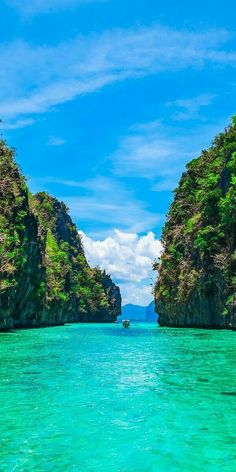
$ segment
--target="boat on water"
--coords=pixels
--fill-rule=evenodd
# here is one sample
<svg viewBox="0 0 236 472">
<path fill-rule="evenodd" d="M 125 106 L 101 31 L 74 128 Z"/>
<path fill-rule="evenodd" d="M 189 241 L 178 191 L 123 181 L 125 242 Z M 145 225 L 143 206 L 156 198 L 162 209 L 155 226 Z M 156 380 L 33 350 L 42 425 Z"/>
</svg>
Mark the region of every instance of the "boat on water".
<svg viewBox="0 0 236 472">
<path fill-rule="evenodd" d="M 128 328 L 130 325 L 130 320 L 126 319 L 122 320 L 122 323 L 123 327 Z"/>
</svg>

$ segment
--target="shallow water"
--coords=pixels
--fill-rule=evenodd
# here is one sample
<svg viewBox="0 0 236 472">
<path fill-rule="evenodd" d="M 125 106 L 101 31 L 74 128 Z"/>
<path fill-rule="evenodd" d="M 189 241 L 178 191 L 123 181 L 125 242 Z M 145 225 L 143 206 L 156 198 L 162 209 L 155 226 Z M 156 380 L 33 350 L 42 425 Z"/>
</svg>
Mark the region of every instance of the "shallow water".
<svg viewBox="0 0 236 472">
<path fill-rule="evenodd" d="M 118 325 L 77 325 L 37 330 L 19 331 L 0 335 L 0 402 L 1 406 L 0 427 L 0 470 L 4 472 L 54 471 L 61 472 L 81 471 L 86 472 L 213 472 L 236 471 L 236 429 L 235 425 L 236 399 L 235 392 L 236 364 L 235 360 L 236 333 L 228 331 L 216 331 L 172 329 L 159 328 L 152 324 L 133 324 L 128 330 Z"/>
</svg>

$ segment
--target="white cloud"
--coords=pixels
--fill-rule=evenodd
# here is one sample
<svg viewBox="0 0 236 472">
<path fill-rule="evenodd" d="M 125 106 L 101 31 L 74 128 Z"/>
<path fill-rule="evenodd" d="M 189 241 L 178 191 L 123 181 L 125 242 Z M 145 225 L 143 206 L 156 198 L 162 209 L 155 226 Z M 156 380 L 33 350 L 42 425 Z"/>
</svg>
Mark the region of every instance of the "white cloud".
<svg viewBox="0 0 236 472">
<path fill-rule="evenodd" d="M 152 213 L 146 209 L 145 204 L 132 198 L 130 195 L 127 199 L 119 199 L 119 196 L 115 194 L 115 188 L 113 193 L 109 194 L 109 197 L 106 193 L 99 198 L 97 196 L 79 197 L 63 197 L 63 199 L 70 209 L 71 213 L 74 218 L 80 219 L 86 222 L 91 222 L 105 225 L 114 226 L 118 225 L 128 231 L 141 232 L 154 227 L 164 219 L 163 215 L 156 213 Z"/>
<path fill-rule="evenodd" d="M 97 2 L 102 2 L 110 0 L 4 0 L 8 5 L 15 8 L 22 14 L 27 16 L 36 15 L 42 13 L 49 13 L 53 11 L 56 11 L 78 6 L 82 4 L 87 4 Z"/>
<path fill-rule="evenodd" d="M 66 143 L 65 139 L 58 137 L 54 136 L 50 136 L 47 142 L 47 145 L 50 146 L 60 146 Z"/>
<path fill-rule="evenodd" d="M 139 282 L 149 277 L 153 261 L 157 257 L 159 257 L 162 246 L 159 240 L 156 240 L 154 234 L 151 232 L 144 236 L 139 236 L 135 233 L 128 233 L 115 229 L 113 237 L 109 237 L 101 241 L 97 241 L 83 234 L 83 241 L 85 250 L 88 258 L 91 264 L 100 266 L 104 268 L 116 278 L 134 282 Z"/>
<path fill-rule="evenodd" d="M 111 156 L 115 174 L 121 176 L 131 176 L 142 177 L 150 179 L 157 177 L 161 177 L 165 179 L 165 183 L 170 184 L 172 189 L 173 178 L 178 180 L 180 172 L 183 168 L 183 161 L 187 161 L 194 156 L 194 151 L 192 137 L 183 135 L 177 136 L 174 129 L 165 127 L 158 121 L 134 126 L 130 129 L 128 135 L 120 138 L 118 150 Z"/>
<path fill-rule="evenodd" d="M 134 305 L 146 306 L 152 301 L 154 297 L 153 292 L 153 283 L 150 283 L 150 281 L 146 281 L 147 285 L 143 284 L 131 283 L 128 282 L 124 283 L 119 283 L 120 291 L 121 289 L 122 299 L 122 305 L 125 305 L 129 303 L 136 304 Z"/>
<path fill-rule="evenodd" d="M 160 241 L 156 239 L 154 234 L 150 232 L 143 236 L 139 236 L 135 233 L 128 233 L 116 229 L 113 235 L 103 240 L 95 240 L 81 232 L 84 247 L 87 258 L 91 265 L 95 266 L 97 265 L 106 270 L 119 284 L 121 288 L 123 300 L 123 304 L 128 303 L 136 303 L 145 305 L 149 303 L 153 297 L 150 284 L 154 276 L 152 268 L 153 261 L 160 256 L 162 249 L 162 245 Z"/>
<path fill-rule="evenodd" d="M 178 179 L 179 173 L 175 172 L 176 173 L 169 177 L 162 176 L 164 177 L 160 177 L 160 179 L 151 186 L 151 190 L 155 192 L 172 191 L 174 190 Z"/>
<path fill-rule="evenodd" d="M 199 110 L 203 107 L 209 106 L 217 95 L 211 94 L 203 94 L 189 99 L 179 99 L 172 102 L 168 102 L 167 105 L 176 109 L 172 117 L 174 120 L 181 121 L 199 118 Z"/>
<path fill-rule="evenodd" d="M 150 28 L 122 29 L 107 31 L 100 35 L 81 36 L 70 41 L 53 46 L 38 46 L 21 41 L 14 41 L 10 43 L 2 43 L 0 50 L 0 116 L 4 118 L 8 116 L 17 116 L 30 114 L 43 113 L 64 102 L 72 100 L 80 95 L 94 92 L 109 84 L 129 78 L 135 78 L 146 75 L 166 71 L 176 71 L 190 67 L 203 67 L 212 64 L 224 63 L 234 66 L 236 57 L 234 53 L 224 51 L 224 44 L 230 40 L 232 35 L 226 31 L 222 30 L 194 33 L 187 31 L 178 31 L 156 25 Z"/>
<path fill-rule="evenodd" d="M 31 118 L 24 118 L 26 119 L 22 119 L 16 120 L 8 121 L 0 123 L 0 128 L 4 130 L 10 130 L 22 128 L 29 126 L 35 123 L 35 120 Z"/>
<path fill-rule="evenodd" d="M 102 192 L 100 193 L 109 192 L 113 192 L 114 190 L 119 191 L 119 196 L 122 190 L 122 189 L 118 182 L 113 180 L 112 178 L 101 176 L 97 176 L 97 177 L 81 181 L 79 180 L 65 179 L 54 177 L 56 176 L 50 177 L 46 177 L 39 178 L 32 178 L 30 182 L 34 185 L 40 186 L 43 184 L 58 184 L 62 186 L 69 187 L 79 188 L 88 190 L 94 192 Z"/>
<path fill-rule="evenodd" d="M 224 127 L 228 121 L 228 117 L 220 123 L 216 123 L 211 126 L 207 124 L 198 123 L 190 133 L 187 129 L 183 131 L 182 126 L 175 123 L 168 126 L 158 120 L 148 123 L 134 125 L 128 130 L 127 135 L 119 137 L 117 151 L 109 157 L 113 166 L 114 174 L 120 177 L 141 177 L 149 180 L 151 191 L 173 190 L 177 184 L 187 162 L 195 157 L 198 157 L 202 150 L 210 145 L 213 136 L 217 134 Z"/>
</svg>

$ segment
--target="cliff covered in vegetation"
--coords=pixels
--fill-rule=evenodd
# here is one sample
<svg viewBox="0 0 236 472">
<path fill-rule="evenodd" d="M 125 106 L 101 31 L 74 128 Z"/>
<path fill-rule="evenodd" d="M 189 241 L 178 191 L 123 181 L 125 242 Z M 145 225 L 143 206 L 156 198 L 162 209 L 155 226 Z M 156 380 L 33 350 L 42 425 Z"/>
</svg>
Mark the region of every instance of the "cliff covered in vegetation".
<svg viewBox="0 0 236 472">
<path fill-rule="evenodd" d="M 66 322 L 107 322 L 114 321 L 120 315 L 121 307 L 121 300 L 119 288 L 115 286 L 110 277 L 102 270 L 90 268 L 85 257 L 81 240 L 76 227 L 73 223 L 64 204 L 44 193 L 40 193 L 34 196 L 29 193 L 26 183 L 15 162 L 12 150 L 8 149 L 4 141 L 0 141 L 0 329 L 8 329 L 14 327 L 44 326 L 62 324 Z"/>
<path fill-rule="evenodd" d="M 231 125 L 222 133 L 217 136 L 209 150 L 203 151 L 200 157 L 191 161 L 181 179 L 175 194 L 162 235 L 164 250 L 160 264 L 155 264 L 155 268 L 159 271 L 159 277 L 155 289 L 156 310 L 159 315 L 159 324 L 167 326 L 223 327 L 236 328 L 236 116 Z"/>
</svg>

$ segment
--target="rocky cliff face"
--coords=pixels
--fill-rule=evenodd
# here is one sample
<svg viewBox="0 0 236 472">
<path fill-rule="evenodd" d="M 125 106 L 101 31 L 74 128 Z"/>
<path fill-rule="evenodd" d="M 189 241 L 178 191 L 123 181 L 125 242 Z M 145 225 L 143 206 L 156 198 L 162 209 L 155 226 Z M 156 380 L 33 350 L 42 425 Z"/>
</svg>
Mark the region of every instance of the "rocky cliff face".
<svg viewBox="0 0 236 472">
<path fill-rule="evenodd" d="M 164 228 L 162 238 L 165 249 L 160 264 L 156 264 L 155 268 L 160 272 L 155 291 L 156 310 L 159 315 L 159 325 L 169 326 L 223 328 L 236 328 L 236 119 L 234 118 L 231 126 L 218 136 L 209 150 L 203 151 L 201 156 L 188 164 L 186 172 L 182 176 L 169 212 L 167 222 Z"/>
<path fill-rule="evenodd" d="M 44 193 L 40 193 L 35 196 L 30 195 L 26 183 L 14 161 L 13 152 L 9 150 L 4 142 L 0 140 L 0 329 L 7 329 L 15 327 L 45 326 L 62 324 L 66 322 L 108 322 L 115 321 L 121 310 L 121 299 L 119 290 L 108 275 L 98 269 L 90 268 L 85 257 L 81 240 L 76 227 L 73 223 L 64 204 Z"/>
</svg>

